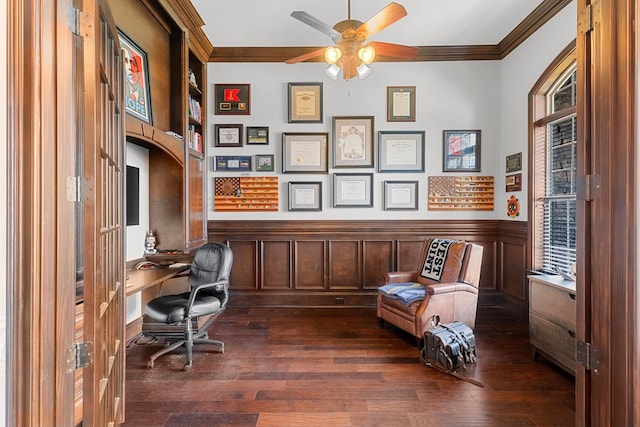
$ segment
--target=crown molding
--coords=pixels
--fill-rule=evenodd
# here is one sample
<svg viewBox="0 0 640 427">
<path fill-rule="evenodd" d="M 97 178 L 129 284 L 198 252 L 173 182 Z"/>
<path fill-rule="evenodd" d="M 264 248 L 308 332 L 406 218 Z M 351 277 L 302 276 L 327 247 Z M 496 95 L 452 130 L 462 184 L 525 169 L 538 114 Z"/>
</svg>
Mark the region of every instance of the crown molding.
<svg viewBox="0 0 640 427">
<path fill-rule="evenodd" d="M 418 52 L 415 58 L 408 60 L 382 56 L 376 57 L 376 62 L 415 62 L 448 61 L 499 60 L 503 59 L 515 49 L 573 0 L 544 0 L 541 4 L 496 45 L 466 45 L 444 46 L 418 46 Z M 214 46 L 208 62 L 284 62 L 288 59 L 322 48 L 324 46 L 305 47 L 219 47 Z M 305 62 L 324 62 L 323 58 L 320 56 Z"/>
</svg>

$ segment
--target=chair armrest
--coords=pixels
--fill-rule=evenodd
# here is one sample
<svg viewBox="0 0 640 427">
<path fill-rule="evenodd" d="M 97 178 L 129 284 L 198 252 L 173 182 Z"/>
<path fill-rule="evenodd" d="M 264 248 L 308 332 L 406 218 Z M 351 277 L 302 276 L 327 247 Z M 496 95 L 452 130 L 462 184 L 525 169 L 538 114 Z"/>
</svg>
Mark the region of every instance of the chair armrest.
<svg viewBox="0 0 640 427">
<path fill-rule="evenodd" d="M 416 282 L 418 275 L 418 271 L 413 271 L 411 272 L 388 272 L 384 274 L 385 284 L 395 283 Z"/>
<path fill-rule="evenodd" d="M 449 283 L 441 283 L 429 285 L 425 286 L 426 293 L 430 295 L 434 295 L 455 292 L 461 291 L 468 292 L 475 294 L 478 294 L 478 289 L 471 285 L 461 282 L 451 282 Z"/>
<path fill-rule="evenodd" d="M 192 285 L 192 290 L 188 301 L 187 308 L 187 312 L 190 317 L 191 313 L 191 309 L 195 301 L 197 294 L 201 291 L 205 289 L 213 289 L 217 292 L 223 292 L 225 295 L 224 301 L 220 301 L 223 307 L 226 302 L 229 283 L 224 280 L 211 283 L 203 283 L 195 285 Z"/>
</svg>

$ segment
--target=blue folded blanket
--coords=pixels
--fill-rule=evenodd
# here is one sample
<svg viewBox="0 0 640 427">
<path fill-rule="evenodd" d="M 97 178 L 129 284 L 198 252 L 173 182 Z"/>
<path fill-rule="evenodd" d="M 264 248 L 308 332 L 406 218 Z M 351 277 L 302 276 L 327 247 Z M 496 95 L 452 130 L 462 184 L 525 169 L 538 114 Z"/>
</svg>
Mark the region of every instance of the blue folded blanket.
<svg viewBox="0 0 640 427">
<path fill-rule="evenodd" d="M 395 283 L 382 286 L 378 288 L 378 291 L 388 297 L 393 299 L 397 299 L 402 303 L 407 306 L 415 302 L 425 298 L 425 289 L 422 284 L 411 282 L 406 283 Z"/>
</svg>

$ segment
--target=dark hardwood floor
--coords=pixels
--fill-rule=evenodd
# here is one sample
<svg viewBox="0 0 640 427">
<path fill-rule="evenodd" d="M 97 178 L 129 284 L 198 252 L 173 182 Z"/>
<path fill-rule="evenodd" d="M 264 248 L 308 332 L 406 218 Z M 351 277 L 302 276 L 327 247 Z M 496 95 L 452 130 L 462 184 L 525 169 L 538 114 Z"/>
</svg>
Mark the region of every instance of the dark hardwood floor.
<svg viewBox="0 0 640 427">
<path fill-rule="evenodd" d="M 219 354 L 202 346 L 196 349 L 193 370 L 182 372 L 184 360 L 183 350 L 158 358 L 153 369 L 146 368 L 147 358 L 159 345 L 136 344 L 127 351 L 126 392 L 126 427 L 293 426 L 363 426 L 367 427 L 454 426 L 573 426 L 575 418 L 574 379 L 541 358 L 534 362 L 528 340 L 527 325 L 500 308 L 480 306 L 475 332 L 479 360 L 468 373 L 484 384 L 483 388 L 420 364 L 415 339 L 389 325 L 379 329 L 374 308 L 341 308 L 319 309 L 287 308 L 229 308 L 216 320 L 209 335 L 225 341 L 225 353 Z"/>
</svg>

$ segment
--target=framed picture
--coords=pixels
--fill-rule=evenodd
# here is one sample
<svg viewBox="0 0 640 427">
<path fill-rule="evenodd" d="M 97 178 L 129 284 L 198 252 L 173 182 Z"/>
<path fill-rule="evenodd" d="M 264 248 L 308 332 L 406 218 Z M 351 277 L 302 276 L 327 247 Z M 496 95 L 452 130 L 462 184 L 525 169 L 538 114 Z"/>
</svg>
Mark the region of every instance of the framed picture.
<svg viewBox="0 0 640 427">
<path fill-rule="evenodd" d="M 461 172 L 465 171 L 472 172 L 480 172 L 481 168 L 480 164 L 481 130 L 443 130 L 443 172 Z"/>
<path fill-rule="evenodd" d="M 263 155 L 255 155 L 255 159 L 256 171 L 265 172 L 273 172 L 275 169 L 275 164 L 274 155 L 270 154 Z"/>
<path fill-rule="evenodd" d="M 289 193 L 288 191 L 289 200 L 288 211 L 322 211 L 322 182 L 289 182 Z"/>
<path fill-rule="evenodd" d="M 216 171 L 251 171 L 252 167 L 251 156 L 215 156 L 215 166 Z"/>
<path fill-rule="evenodd" d="M 215 124 L 215 133 L 214 131 L 215 139 L 215 147 L 240 147 L 244 144 L 242 142 L 243 124 Z"/>
<path fill-rule="evenodd" d="M 328 173 L 328 133 L 282 133 L 282 169 L 283 173 Z"/>
<path fill-rule="evenodd" d="M 518 153 L 506 156 L 506 170 L 505 168 L 506 173 L 509 173 L 519 171 L 522 169 L 522 152 Z"/>
<path fill-rule="evenodd" d="M 374 120 L 374 116 L 344 117 L 337 117 L 333 116 L 333 165 L 335 168 L 374 167 L 374 155 L 373 142 Z"/>
<path fill-rule="evenodd" d="M 378 134 L 378 172 L 424 172 L 425 168 L 425 131 L 380 131 Z"/>
<path fill-rule="evenodd" d="M 416 86 L 389 86 L 387 89 L 387 121 L 392 122 L 415 122 L 416 118 Z"/>
<path fill-rule="evenodd" d="M 505 191 L 508 192 L 522 191 L 522 175 L 523 174 L 519 173 L 518 174 L 508 175 L 506 176 L 505 181 Z"/>
<path fill-rule="evenodd" d="M 418 181 L 384 181 L 384 210 L 418 210 Z"/>
<path fill-rule="evenodd" d="M 125 93 L 124 100 L 127 113 L 147 123 L 152 124 L 151 103 L 149 83 L 149 76 L 147 56 L 145 51 L 141 48 L 126 35 L 118 29 L 118 33 L 123 52 L 123 59 L 125 71 L 125 79 L 124 83 Z"/>
<path fill-rule="evenodd" d="M 218 115 L 250 115 L 250 84 L 214 84 L 214 96 L 215 102 L 214 109 L 214 113 Z"/>
<path fill-rule="evenodd" d="M 333 175 L 333 207 L 373 207 L 373 189 L 372 185 L 373 177 L 373 173 L 347 174 L 337 173 Z"/>
<path fill-rule="evenodd" d="M 269 145 L 269 127 L 249 127 L 249 125 L 246 129 L 246 144 L 251 145 Z"/>
<path fill-rule="evenodd" d="M 322 82 L 315 82 L 313 83 L 288 83 L 288 123 L 323 123 L 323 86 Z"/>
</svg>

